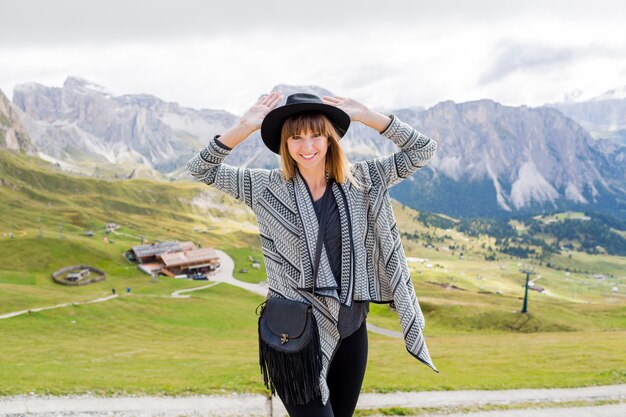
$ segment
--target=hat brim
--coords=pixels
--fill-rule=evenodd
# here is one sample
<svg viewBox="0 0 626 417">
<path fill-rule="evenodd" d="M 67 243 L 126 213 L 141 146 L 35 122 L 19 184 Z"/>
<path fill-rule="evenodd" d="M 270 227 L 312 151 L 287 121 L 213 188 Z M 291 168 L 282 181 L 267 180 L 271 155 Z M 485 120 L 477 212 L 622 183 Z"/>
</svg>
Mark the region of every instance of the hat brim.
<svg viewBox="0 0 626 417">
<path fill-rule="evenodd" d="M 261 126 L 261 136 L 263 141 L 268 148 L 276 154 L 280 154 L 280 144 L 282 127 L 286 119 L 291 116 L 298 113 L 308 111 L 318 111 L 326 115 L 333 124 L 336 129 L 338 134 L 343 137 L 347 131 L 351 122 L 350 116 L 345 112 L 337 107 L 321 103 L 294 103 L 296 104 L 285 105 L 277 108 L 269 112 L 265 117 Z"/>
</svg>

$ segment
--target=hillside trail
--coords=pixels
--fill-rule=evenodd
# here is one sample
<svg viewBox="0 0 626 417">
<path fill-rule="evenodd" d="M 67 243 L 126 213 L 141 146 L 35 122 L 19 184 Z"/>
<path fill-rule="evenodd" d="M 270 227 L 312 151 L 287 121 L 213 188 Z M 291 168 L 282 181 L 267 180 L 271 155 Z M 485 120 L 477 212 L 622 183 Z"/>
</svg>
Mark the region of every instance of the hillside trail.
<svg viewBox="0 0 626 417">
<path fill-rule="evenodd" d="M 211 277 L 212 281 L 227 283 L 249 291 L 265 297 L 268 291 L 268 287 L 265 282 L 256 284 L 244 282 L 236 279 L 233 275 L 234 269 L 234 260 L 224 252 L 219 250 L 215 250 L 220 258 L 221 267 Z M 378 327 L 370 323 L 366 323 L 368 331 L 390 337 L 397 338 L 403 338 L 402 334 L 399 332 Z M 192 289 L 182 290 L 186 292 L 202 289 L 201 287 Z M 207 288 L 208 286 L 203 287 Z"/>
<path fill-rule="evenodd" d="M 268 291 L 267 283 L 249 283 L 235 279 L 233 275 L 235 266 L 232 258 L 224 252 L 216 249 L 221 265 L 219 269 L 210 275 L 211 283 L 202 286 L 175 291 L 171 293 L 171 297 L 176 298 L 186 298 L 190 297 L 187 293 L 206 289 L 214 286 L 220 283 L 226 283 L 243 289 L 265 297 Z M 34 308 L 7 313 L 0 315 L 0 319 L 6 319 L 24 314 L 76 305 L 93 303 L 107 301 L 111 299 L 116 298 L 119 294 L 113 294 L 108 296 L 86 301 L 70 302 L 44 307 Z M 368 331 L 395 338 L 402 338 L 402 334 L 395 331 L 386 329 L 367 323 Z"/>
<path fill-rule="evenodd" d="M 91 300 L 85 301 L 79 301 L 63 303 L 51 306 L 44 307 L 34 308 L 7 313 L 0 315 L 0 319 L 5 319 L 25 314 L 59 308 L 65 307 L 73 305 L 78 305 L 94 303 L 107 301 L 118 297 L 118 294 L 111 294 L 111 295 Z"/>
<path fill-rule="evenodd" d="M 215 286 L 220 283 L 226 283 L 236 286 L 263 296 L 267 295 L 267 286 L 243 282 L 236 279 L 232 276 L 234 269 L 234 261 L 224 251 L 216 250 L 220 259 L 221 266 L 216 272 L 211 275 L 211 283 L 206 285 L 174 291 L 170 296 L 174 298 L 187 298 L 191 296 L 185 294 L 195 291 L 202 290 Z M 50 306 L 34 308 L 6 313 L 0 315 L 0 319 L 5 319 L 29 313 L 59 308 L 75 305 L 93 303 L 107 301 L 116 298 L 119 294 L 113 294 L 108 296 L 86 301 L 79 301 L 63 303 Z"/>
</svg>

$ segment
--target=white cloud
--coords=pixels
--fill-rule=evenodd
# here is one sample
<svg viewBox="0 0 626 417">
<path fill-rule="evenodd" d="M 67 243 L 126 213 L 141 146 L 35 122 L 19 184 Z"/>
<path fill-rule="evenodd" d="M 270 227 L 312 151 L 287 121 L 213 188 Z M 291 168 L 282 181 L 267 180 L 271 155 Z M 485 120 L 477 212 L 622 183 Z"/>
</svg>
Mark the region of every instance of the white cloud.
<svg viewBox="0 0 626 417">
<path fill-rule="evenodd" d="M 303 11 L 293 7 L 293 2 L 229 2 L 221 8 L 199 1 L 169 2 L 136 2 L 79 3 L 59 0 L 47 2 L 57 7 L 42 7 L 29 19 L 12 19 L 0 28 L 0 88 L 10 95 L 15 84 L 32 81 L 59 86 L 68 75 L 78 75 L 103 85 L 116 94 L 146 93 L 197 108 L 222 108 L 238 114 L 276 84 L 319 85 L 341 95 L 352 96 L 374 107 L 394 108 L 419 105 L 430 106 L 444 100 L 462 101 L 487 98 L 513 105 L 536 105 L 560 100 L 564 94 L 580 88 L 588 97 L 625 84 L 626 62 L 622 58 L 626 45 L 622 32 L 625 2 L 551 2 L 549 7 L 539 1 L 513 7 L 507 2 L 439 2 L 435 5 L 418 2 L 390 2 L 381 7 L 380 2 L 320 2 L 318 8 Z M 12 2 L 7 6 L 12 14 L 19 14 L 24 2 Z"/>
</svg>

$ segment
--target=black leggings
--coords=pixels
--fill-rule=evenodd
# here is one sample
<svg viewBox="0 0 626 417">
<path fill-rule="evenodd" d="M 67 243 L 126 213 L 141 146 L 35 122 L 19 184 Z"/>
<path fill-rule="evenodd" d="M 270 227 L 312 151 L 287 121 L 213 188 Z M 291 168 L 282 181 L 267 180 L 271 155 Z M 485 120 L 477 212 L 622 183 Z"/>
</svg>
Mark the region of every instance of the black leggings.
<svg viewBox="0 0 626 417">
<path fill-rule="evenodd" d="M 368 352 L 368 341 L 366 324 L 365 320 L 360 328 L 354 333 L 342 340 L 338 349 L 330 365 L 327 381 L 330 392 L 329 402 L 323 407 L 320 396 L 303 405 L 284 405 L 291 417 L 351 417 L 355 409 L 360 392 L 366 368 Z"/>
</svg>

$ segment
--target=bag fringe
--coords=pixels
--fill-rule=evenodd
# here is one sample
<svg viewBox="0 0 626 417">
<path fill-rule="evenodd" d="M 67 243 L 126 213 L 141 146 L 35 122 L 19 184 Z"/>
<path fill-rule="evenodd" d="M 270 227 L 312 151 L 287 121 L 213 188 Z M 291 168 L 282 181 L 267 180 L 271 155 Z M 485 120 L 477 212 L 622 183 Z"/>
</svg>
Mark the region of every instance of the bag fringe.
<svg viewBox="0 0 626 417">
<path fill-rule="evenodd" d="M 260 366 L 265 386 L 270 389 L 272 394 L 277 393 L 286 404 L 304 404 L 316 397 L 321 395 L 319 380 L 322 368 L 322 355 L 317 324 L 313 315 L 311 315 L 313 319 L 312 334 L 313 339 L 304 348 L 297 352 L 289 353 L 276 349 L 262 340 L 259 327 L 259 354 Z"/>
</svg>

